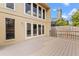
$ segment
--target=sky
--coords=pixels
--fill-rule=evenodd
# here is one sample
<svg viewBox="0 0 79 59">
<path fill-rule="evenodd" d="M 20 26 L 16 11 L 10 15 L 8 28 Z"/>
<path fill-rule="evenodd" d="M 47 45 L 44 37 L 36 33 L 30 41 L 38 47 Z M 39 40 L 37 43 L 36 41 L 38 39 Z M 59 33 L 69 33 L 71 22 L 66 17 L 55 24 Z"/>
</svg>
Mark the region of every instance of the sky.
<svg viewBox="0 0 79 59">
<path fill-rule="evenodd" d="M 79 3 L 50 3 L 48 4 L 51 9 L 51 18 L 56 18 L 57 16 L 57 8 L 61 8 L 62 10 L 62 17 L 65 18 L 65 19 L 70 21 L 70 17 L 73 13 L 77 11 L 78 8 L 79 10 Z"/>
</svg>

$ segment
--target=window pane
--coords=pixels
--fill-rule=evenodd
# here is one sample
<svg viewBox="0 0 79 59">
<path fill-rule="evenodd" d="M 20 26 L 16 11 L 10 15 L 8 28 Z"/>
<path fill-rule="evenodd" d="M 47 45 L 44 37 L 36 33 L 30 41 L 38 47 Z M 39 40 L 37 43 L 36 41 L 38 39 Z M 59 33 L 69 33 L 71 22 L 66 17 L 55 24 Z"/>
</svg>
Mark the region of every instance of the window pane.
<svg viewBox="0 0 79 59">
<path fill-rule="evenodd" d="M 15 20 L 10 18 L 6 18 L 6 39 L 14 39 L 15 37 Z"/>
<path fill-rule="evenodd" d="M 41 25 L 38 25 L 38 34 L 41 35 Z"/>
<path fill-rule="evenodd" d="M 31 14 L 31 3 L 25 3 L 25 12 L 29 14 Z"/>
<path fill-rule="evenodd" d="M 37 16 L 37 6 L 34 2 L 33 4 L 33 15 L 36 16 Z"/>
<path fill-rule="evenodd" d="M 6 7 L 11 8 L 9 9 L 14 9 L 14 3 L 6 3 Z"/>
<path fill-rule="evenodd" d="M 45 19 L 45 10 L 43 8 L 43 19 Z"/>
<path fill-rule="evenodd" d="M 31 24 L 29 23 L 27 23 L 27 36 L 31 36 Z"/>
<path fill-rule="evenodd" d="M 38 11 L 39 9 L 39 17 L 40 19 L 42 14 L 41 11 L 41 7 L 39 7 Z"/>
<path fill-rule="evenodd" d="M 36 36 L 37 34 L 37 25 L 35 24 L 33 24 L 33 35 Z"/>
<path fill-rule="evenodd" d="M 42 34 L 44 34 L 44 25 L 42 25 Z"/>
</svg>

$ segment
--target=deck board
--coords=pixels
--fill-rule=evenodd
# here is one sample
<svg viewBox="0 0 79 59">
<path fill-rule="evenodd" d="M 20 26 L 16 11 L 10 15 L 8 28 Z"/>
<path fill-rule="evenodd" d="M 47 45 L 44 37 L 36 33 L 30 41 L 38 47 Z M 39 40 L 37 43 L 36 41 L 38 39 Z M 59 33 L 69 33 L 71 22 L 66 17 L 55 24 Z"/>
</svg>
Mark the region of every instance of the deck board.
<svg viewBox="0 0 79 59">
<path fill-rule="evenodd" d="M 38 37 L 27 40 L 21 43 L 13 44 L 15 45 L 8 46 L 5 48 L 0 50 L 0 55 L 24 55 L 28 56 L 26 55 L 39 56 L 79 56 L 79 40 L 78 39 L 76 40 L 63 38 L 55 37 L 48 37 L 44 36 L 46 37 L 40 37 L 42 38 L 39 37 L 38 39 Z M 17 50 L 17 54 L 16 52 Z"/>
</svg>

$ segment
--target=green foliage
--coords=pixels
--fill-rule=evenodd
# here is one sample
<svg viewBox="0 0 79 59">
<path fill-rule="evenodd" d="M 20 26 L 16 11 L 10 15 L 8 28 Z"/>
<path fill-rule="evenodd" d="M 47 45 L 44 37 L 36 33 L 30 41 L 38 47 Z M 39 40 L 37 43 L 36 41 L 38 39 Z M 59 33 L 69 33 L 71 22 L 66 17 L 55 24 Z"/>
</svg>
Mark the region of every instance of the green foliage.
<svg viewBox="0 0 79 59">
<path fill-rule="evenodd" d="M 79 26 L 79 9 L 77 12 L 72 15 L 72 25 L 75 26 Z"/>
<path fill-rule="evenodd" d="M 65 26 L 69 25 L 69 22 L 67 21 L 62 18 L 63 19 L 60 19 L 56 20 L 56 25 L 59 26 Z"/>
</svg>

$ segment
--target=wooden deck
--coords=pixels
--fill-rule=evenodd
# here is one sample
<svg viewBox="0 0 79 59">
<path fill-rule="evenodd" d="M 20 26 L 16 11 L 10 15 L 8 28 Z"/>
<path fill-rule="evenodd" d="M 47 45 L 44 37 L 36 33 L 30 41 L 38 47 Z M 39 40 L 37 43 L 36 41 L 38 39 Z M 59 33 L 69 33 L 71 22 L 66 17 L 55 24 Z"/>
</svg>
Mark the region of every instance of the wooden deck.
<svg viewBox="0 0 79 59">
<path fill-rule="evenodd" d="M 79 40 L 78 39 L 76 40 L 63 38 L 49 37 L 38 37 L 40 38 L 35 38 L 27 40 L 24 42 L 13 45 L 6 48 L 2 50 L 1 48 L 0 53 L 0 55 L 24 55 L 28 56 L 26 55 L 37 56 L 79 56 Z"/>
<path fill-rule="evenodd" d="M 43 48 L 38 50 L 36 53 L 32 54 L 33 55 L 41 55 L 54 56 L 79 56 L 79 40 L 75 40 L 62 38 L 49 38 L 50 40 L 43 42 Z"/>
</svg>

